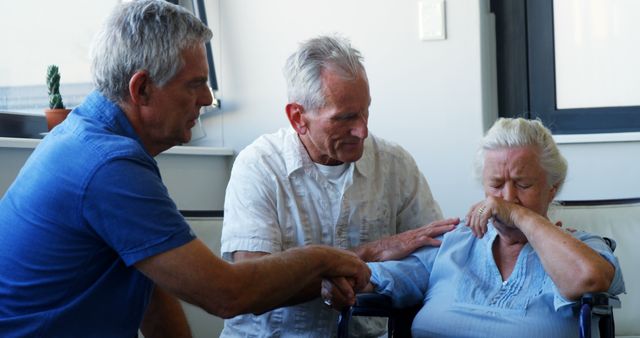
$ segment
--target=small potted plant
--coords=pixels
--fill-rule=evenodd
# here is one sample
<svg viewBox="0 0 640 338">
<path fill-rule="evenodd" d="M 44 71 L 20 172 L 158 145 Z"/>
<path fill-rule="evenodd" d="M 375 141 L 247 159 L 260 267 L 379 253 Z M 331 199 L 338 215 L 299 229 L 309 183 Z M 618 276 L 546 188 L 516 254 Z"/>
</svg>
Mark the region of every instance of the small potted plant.
<svg viewBox="0 0 640 338">
<path fill-rule="evenodd" d="M 49 109 L 45 109 L 45 115 L 46 117 L 48 130 L 52 129 L 64 120 L 71 110 L 65 108 L 59 89 L 60 83 L 60 75 L 58 66 L 54 65 L 50 65 L 47 69 L 46 83 L 47 83 L 49 102 Z"/>
</svg>

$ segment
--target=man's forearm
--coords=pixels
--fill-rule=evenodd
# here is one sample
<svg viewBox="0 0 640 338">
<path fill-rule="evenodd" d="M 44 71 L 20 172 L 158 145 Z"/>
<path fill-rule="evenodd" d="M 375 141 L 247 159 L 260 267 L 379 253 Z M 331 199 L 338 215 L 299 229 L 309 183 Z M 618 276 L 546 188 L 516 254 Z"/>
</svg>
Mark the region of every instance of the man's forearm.
<svg viewBox="0 0 640 338">
<path fill-rule="evenodd" d="M 299 292 L 293 293 L 289 299 L 283 302 L 282 306 L 289 306 L 294 305 L 311 300 L 319 296 L 320 290 L 321 279 L 320 278 L 313 280 L 302 288 Z M 232 254 L 233 261 L 237 263 L 243 261 L 257 259 L 269 255 L 269 253 L 263 252 L 241 251 L 237 251 Z"/>
<path fill-rule="evenodd" d="M 354 280 L 354 289 L 360 289 L 368 282 L 370 275 L 369 270 L 356 255 L 339 249 L 314 245 L 290 249 L 284 252 L 233 264 L 224 261 L 214 255 L 201 241 L 197 239 L 189 243 L 169 251 L 151 257 L 136 263 L 136 267 L 164 289 L 191 303 L 201 307 L 210 313 L 225 318 L 229 318 L 244 313 L 262 313 L 279 306 L 291 299 L 291 294 L 297 294 L 313 282 L 323 278 L 345 277 Z"/>
<path fill-rule="evenodd" d="M 263 295 L 246 302 L 253 303 L 249 311 L 258 314 L 263 313 L 277 307 L 292 305 L 307 301 L 319 296 L 321 277 L 326 270 L 320 258 L 322 254 L 317 255 L 312 252 L 309 247 L 291 249 L 276 255 L 269 255 L 256 259 L 238 262 L 233 266 L 242 269 L 254 269 L 251 275 L 256 276 L 271 276 L 266 280 L 270 285 L 250 283 L 251 289 L 243 293 L 248 296 L 258 294 Z M 275 271 L 281 271 L 276 275 Z"/>
</svg>

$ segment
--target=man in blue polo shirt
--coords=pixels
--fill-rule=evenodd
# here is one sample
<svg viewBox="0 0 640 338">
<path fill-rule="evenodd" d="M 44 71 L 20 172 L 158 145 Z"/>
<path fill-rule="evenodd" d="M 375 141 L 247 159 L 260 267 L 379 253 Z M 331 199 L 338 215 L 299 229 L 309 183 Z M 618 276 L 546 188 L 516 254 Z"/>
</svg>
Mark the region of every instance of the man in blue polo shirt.
<svg viewBox="0 0 640 338">
<path fill-rule="evenodd" d="M 211 104 L 212 98 L 207 85 L 208 68 L 203 44 L 211 38 L 211 31 L 190 13 L 165 1 L 145 0 L 122 4 L 113 13 L 94 43 L 92 71 L 97 89 L 40 143 L 0 202 L 0 336 L 84 337 L 89 336 L 132 337 L 140 327 L 146 336 L 189 336 L 189 329 L 176 296 L 225 318 L 248 312 L 264 312 L 280 304 L 310 281 L 320 277 L 328 277 L 342 282 L 349 297 L 353 295 L 347 277 L 359 287 L 368 281 L 369 271 L 355 254 L 323 246 L 294 249 L 256 261 L 230 264 L 218 258 L 195 236 L 169 196 L 153 157 L 175 145 L 188 142 L 201 107 Z"/>
</svg>

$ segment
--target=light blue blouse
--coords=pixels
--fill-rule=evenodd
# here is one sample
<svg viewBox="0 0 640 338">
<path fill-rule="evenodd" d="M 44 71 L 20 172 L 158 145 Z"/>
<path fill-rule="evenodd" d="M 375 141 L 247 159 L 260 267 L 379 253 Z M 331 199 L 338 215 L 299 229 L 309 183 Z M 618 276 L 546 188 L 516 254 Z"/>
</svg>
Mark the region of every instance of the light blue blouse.
<svg viewBox="0 0 640 338">
<path fill-rule="evenodd" d="M 376 292 L 391 296 L 395 307 L 411 306 L 422 300 L 424 305 L 413 321 L 412 332 L 415 337 L 571 337 L 578 335 L 578 321 L 571 302 L 562 297 L 545 271 L 537 254 L 529 244 L 525 245 L 520 253 L 510 278 L 503 282 L 492 255 L 492 244 L 498 234 L 490 223 L 486 236 L 478 240 L 467 226 L 460 224 L 455 230 L 443 235 L 441 247 L 426 247 L 415 252 L 403 260 L 368 264 L 372 272 L 371 282 L 376 286 Z M 587 244 L 615 266 L 615 275 L 609 291 L 614 294 L 624 293 L 625 288 L 618 261 L 601 237 L 578 231 L 572 235 Z M 593 333 L 597 337 L 597 328 Z"/>
</svg>

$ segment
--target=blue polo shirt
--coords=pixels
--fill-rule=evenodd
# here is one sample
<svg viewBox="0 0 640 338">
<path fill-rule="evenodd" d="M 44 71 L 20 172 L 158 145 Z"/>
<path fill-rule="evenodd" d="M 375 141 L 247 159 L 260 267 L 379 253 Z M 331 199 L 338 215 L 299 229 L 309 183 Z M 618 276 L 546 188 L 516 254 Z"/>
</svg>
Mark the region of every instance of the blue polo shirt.
<svg viewBox="0 0 640 338">
<path fill-rule="evenodd" d="M 161 179 L 157 163 L 145 150 L 125 115 L 119 107 L 94 91 L 67 119 L 42 140 L 0 202 L 0 337 L 7 337 L 86 337 L 90 336 L 131 337 L 136 334 L 153 289 L 153 282 L 138 271 L 133 264 L 151 256 L 176 248 L 193 240 L 195 236 L 171 199 Z"/>
</svg>

